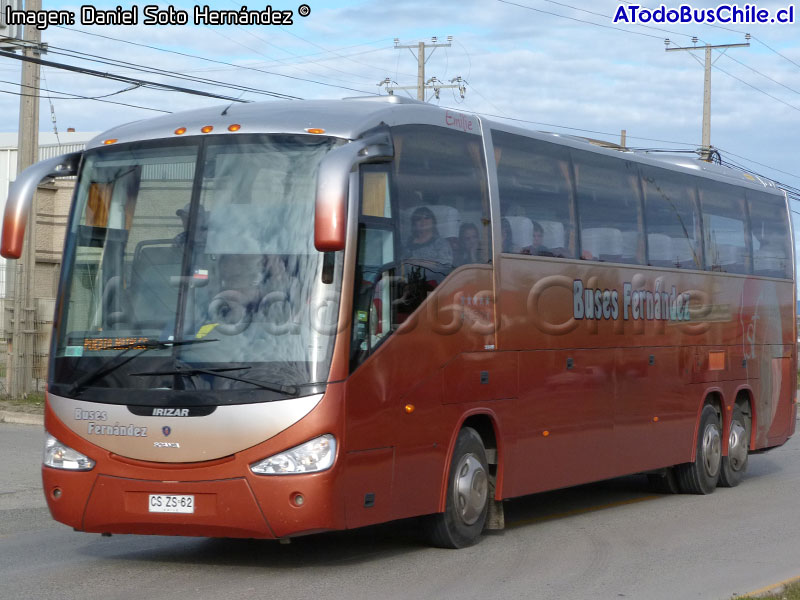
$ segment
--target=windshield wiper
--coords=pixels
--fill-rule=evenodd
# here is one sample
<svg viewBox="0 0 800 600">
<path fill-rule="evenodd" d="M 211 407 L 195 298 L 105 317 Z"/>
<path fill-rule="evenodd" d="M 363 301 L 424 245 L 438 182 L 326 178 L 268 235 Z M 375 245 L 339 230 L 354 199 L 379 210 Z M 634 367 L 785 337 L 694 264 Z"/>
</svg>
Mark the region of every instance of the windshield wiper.
<svg viewBox="0 0 800 600">
<path fill-rule="evenodd" d="M 75 395 L 82 391 L 86 386 L 118 369 L 145 352 L 154 349 L 162 349 L 174 346 L 180 346 L 219 341 L 215 339 L 190 339 L 188 340 L 168 340 L 162 341 L 156 340 L 138 341 L 117 345 L 107 348 L 113 350 L 123 350 L 107 364 L 102 365 L 96 369 L 82 376 L 73 383 L 69 391 L 70 395 Z M 140 351 L 126 357 L 125 355 L 132 349 L 139 349 Z"/>
<path fill-rule="evenodd" d="M 205 369 L 196 367 L 176 361 L 175 368 L 172 370 L 144 372 L 140 373 L 132 373 L 131 376 L 149 376 L 168 375 L 191 376 L 203 374 L 224 378 L 256 386 L 260 388 L 295 396 L 299 393 L 297 387 L 292 385 L 286 385 L 269 382 L 258 381 L 227 374 L 228 371 L 246 370 L 252 368 L 248 366 Z"/>
</svg>

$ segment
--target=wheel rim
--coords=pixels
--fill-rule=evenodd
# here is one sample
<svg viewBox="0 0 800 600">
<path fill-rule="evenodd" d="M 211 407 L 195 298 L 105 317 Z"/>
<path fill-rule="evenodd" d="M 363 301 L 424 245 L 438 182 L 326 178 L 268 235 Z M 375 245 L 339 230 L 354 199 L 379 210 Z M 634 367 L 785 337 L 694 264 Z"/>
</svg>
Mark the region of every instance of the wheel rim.
<svg viewBox="0 0 800 600">
<path fill-rule="evenodd" d="M 719 471 L 721 460 L 721 437 L 719 427 L 715 424 L 708 424 L 704 432 L 702 445 L 703 459 L 704 467 L 707 475 L 711 478 L 717 477 Z"/>
<path fill-rule="evenodd" d="M 737 420 L 732 422 L 729 440 L 729 463 L 732 469 L 736 471 L 740 470 L 746 461 L 748 449 L 747 431 L 743 424 Z"/>
<path fill-rule="evenodd" d="M 481 463 L 473 454 L 467 454 L 461 458 L 455 471 L 454 487 L 454 499 L 456 511 L 463 523 L 467 525 L 472 525 L 479 519 L 485 506 L 488 492 L 488 480 L 486 472 Z"/>
</svg>

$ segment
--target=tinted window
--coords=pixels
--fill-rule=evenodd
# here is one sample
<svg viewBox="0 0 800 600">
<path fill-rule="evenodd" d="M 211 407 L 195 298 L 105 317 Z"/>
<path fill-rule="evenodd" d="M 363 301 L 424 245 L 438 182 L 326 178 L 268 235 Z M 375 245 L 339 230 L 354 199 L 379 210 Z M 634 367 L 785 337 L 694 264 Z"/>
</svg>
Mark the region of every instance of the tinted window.
<svg viewBox="0 0 800 600">
<path fill-rule="evenodd" d="M 492 132 L 497 167 L 500 202 L 502 242 L 501 247 L 503 252 L 562 257 L 575 257 L 574 206 L 570 174 L 569 151 L 563 147 L 521 136 L 498 131 Z"/>
<path fill-rule="evenodd" d="M 394 128 L 395 155 L 393 176 L 398 200 L 398 220 L 400 240 L 400 254 L 407 271 L 425 271 L 424 275 L 428 280 L 439 281 L 455 267 L 472 263 L 488 263 L 491 246 L 488 203 L 488 189 L 481 137 L 440 127 L 411 125 Z"/>
<path fill-rule="evenodd" d="M 700 181 L 698 185 L 702 211 L 705 266 L 706 270 L 741 274 L 750 272 L 750 254 L 748 241 L 746 235 L 747 225 L 744 193 L 742 189 L 710 181 Z"/>
<path fill-rule="evenodd" d="M 746 195 L 749 208 L 751 231 L 751 241 L 753 253 L 753 272 L 757 275 L 791 278 L 791 251 L 786 203 L 783 197 L 760 192 L 747 190 Z"/>
<path fill-rule="evenodd" d="M 465 265 L 489 262 L 491 245 L 487 177 L 481 137 L 443 128 L 413 125 L 394 128 L 395 160 L 389 165 L 363 165 L 360 169 L 360 201 L 357 260 L 356 264 L 350 368 L 355 369 L 416 310 L 425 299 L 453 269 Z"/>
<path fill-rule="evenodd" d="M 687 178 L 663 169 L 641 166 L 641 171 L 645 205 L 645 215 L 648 249 L 648 265 L 680 268 L 703 269 L 701 254 L 700 230 L 694 178 Z"/>
<path fill-rule="evenodd" d="M 581 151 L 572 151 L 575 173 L 581 244 L 581 259 L 640 264 L 644 262 L 644 245 L 642 230 L 638 172 L 635 164 L 629 161 Z"/>
</svg>

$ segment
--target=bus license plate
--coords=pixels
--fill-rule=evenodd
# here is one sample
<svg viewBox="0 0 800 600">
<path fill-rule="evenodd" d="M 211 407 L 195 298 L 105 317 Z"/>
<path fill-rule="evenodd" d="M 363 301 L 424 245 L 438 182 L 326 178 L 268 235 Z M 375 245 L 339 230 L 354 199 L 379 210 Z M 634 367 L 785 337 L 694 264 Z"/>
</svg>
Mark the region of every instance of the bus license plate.
<svg viewBox="0 0 800 600">
<path fill-rule="evenodd" d="M 162 513 L 194 513 L 194 496 L 190 495 L 173 495 L 149 494 L 149 512 Z"/>
</svg>

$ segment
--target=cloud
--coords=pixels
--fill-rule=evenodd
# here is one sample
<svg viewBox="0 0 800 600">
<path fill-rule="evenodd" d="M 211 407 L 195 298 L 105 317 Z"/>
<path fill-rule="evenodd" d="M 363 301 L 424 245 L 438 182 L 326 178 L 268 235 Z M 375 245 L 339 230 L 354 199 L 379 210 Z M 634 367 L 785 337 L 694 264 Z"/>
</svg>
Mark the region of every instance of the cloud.
<svg viewBox="0 0 800 600">
<path fill-rule="evenodd" d="M 427 53 L 426 75 L 446 80 L 459 75 L 469 82 L 464 100 L 446 89 L 437 103 L 471 111 L 551 124 L 547 128 L 577 133 L 572 128 L 605 132 L 615 140 L 625 128 L 632 143 L 653 147 L 645 138 L 673 141 L 690 148 L 700 143 L 703 84 L 702 52 L 665 52 L 663 37 L 681 45 L 691 45 L 692 34 L 709 43 L 742 42 L 746 31 L 752 34 L 751 48 L 734 48 L 718 59 L 712 77 L 712 144 L 791 173 L 799 171 L 793 149 L 800 119 L 800 45 L 795 26 L 759 25 L 730 25 L 723 29 L 702 24 L 651 24 L 650 28 L 613 24 L 609 18 L 593 14 L 612 15 L 619 4 L 611 0 L 571 0 L 577 10 L 541 0 L 518 0 L 529 8 L 488 0 L 441 1 L 401 0 L 396 2 L 334 0 L 325 3 L 311 1 L 312 15 L 286 27 L 150 27 L 140 26 L 78 27 L 99 34 L 269 71 L 244 70 L 56 28 L 46 30 L 43 37 L 54 49 L 44 58 L 238 97 L 241 91 L 216 85 L 174 79 L 61 56 L 62 48 L 164 69 L 168 71 L 309 98 L 333 98 L 380 91 L 377 83 L 387 76 L 399 85 L 416 85 L 417 62 L 410 51 L 393 49 L 394 37 L 404 44 L 454 35 L 452 46 Z M 83 100 L 53 100 L 59 126 L 96 130 L 159 113 Z M 106 99 L 173 111 L 225 103 L 219 101 L 140 87 Z M 46 69 L 48 87 L 92 97 L 125 90 L 126 84 Z M 15 131 L 19 97 L 0 93 L 0 130 Z M 18 92 L 19 65 L 4 57 L 0 62 L 1 90 Z M 47 102 L 42 105 L 41 128 L 51 128 Z M 758 6 L 774 10 L 787 3 L 769 1 Z M 248 91 L 243 99 L 262 100 L 268 97 Z M 715 7 L 717 2 L 695 2 L 697 7 Z M 112 9 L 117 3 L 104 2 L 97 5 Z M 76 4 L 49 7 L 76 9 Z M 796 90 L 789 90 L 759 73 Z M 175 4 L 188 10 L 192 3 Z"/>
</svg>

